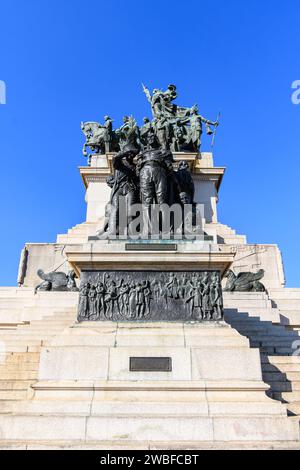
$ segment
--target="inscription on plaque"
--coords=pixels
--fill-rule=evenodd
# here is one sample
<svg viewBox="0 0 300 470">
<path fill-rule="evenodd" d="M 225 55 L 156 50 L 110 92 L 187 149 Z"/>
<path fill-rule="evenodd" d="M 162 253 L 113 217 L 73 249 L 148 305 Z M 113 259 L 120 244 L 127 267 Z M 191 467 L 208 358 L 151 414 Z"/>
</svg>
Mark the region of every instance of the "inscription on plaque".
<svg viewBox="0 0 300 470">
<path fill-rule="evenodd" d="M 131 372 L 172 372 L 172 359 L 168 357 L 130 357 L 130 363 L 129 367 Z"/>
<path fill-rule="evenodd" d="M 91 321 L 140 322 L 156 322 L 160 321 L 173 322 L 221 321 L 223 317 L 223 303 L 220 273 L 216 271 L 118 271 L 82 271 L 78 311 L 78 322 Z"/>
</svg>

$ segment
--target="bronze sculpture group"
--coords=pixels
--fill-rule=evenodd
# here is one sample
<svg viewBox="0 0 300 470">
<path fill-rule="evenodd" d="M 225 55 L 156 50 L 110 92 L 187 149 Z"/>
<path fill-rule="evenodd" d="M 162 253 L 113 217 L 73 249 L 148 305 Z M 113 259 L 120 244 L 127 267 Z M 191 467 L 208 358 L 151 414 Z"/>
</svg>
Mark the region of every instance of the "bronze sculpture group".
<svg viewBox="0 0 300 470">
<path fill-rule="evenodd" d="M 113 130 L 113 120 L 108 116 L 104 116 L 104 125 L 97 122 L 81 122 L 81 129 L 86 137 L 86 141 L 83 148 L 83 155 L 88 156 L 87 149 L 89 147 L 93 153 L 98 154 L 112 153 L 121 151 L 128 145 L 135 147 L 140 151 L 144 151 L 148 149 L 158 148 L 175 152 L 200 152 L 203 129 L 205 125 L 207 135 L 211 135 L 215 132 L 211 128 L 219 126 L 219 121 L 212 121 L 205 118 L 199 114 L 198 105 L 188 108 L 180 107 L 173 103 L 177 96 L 177 90 L 175 85 L 169 85 L 166 91 L 154 89 L 152 95 L 146 86 L 142 87 L 151 106 L 152 114 L 152 121 L 145 116 L 142 127 L 139 127 L 134 117 L 125 115 L 121 128 Z"/>
</svg>

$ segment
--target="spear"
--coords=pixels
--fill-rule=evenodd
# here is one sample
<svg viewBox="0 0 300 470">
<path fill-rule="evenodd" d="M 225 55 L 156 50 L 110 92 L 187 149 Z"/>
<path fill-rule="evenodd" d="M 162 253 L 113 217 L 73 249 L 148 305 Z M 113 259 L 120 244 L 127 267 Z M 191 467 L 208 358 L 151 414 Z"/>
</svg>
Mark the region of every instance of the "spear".
<svg viewBox="0 0 300 470">
<path fill-rule="evenodd" d="M 215 147 L 214 146 L 216 134 L 216 131 L 220 121 L 221 113 L 220 111 L 218 114 L 217 120 L 216 121 L 218 125 L 214 127 L 214 130 L 211 144 L 211 148 Z"/>
</svg>

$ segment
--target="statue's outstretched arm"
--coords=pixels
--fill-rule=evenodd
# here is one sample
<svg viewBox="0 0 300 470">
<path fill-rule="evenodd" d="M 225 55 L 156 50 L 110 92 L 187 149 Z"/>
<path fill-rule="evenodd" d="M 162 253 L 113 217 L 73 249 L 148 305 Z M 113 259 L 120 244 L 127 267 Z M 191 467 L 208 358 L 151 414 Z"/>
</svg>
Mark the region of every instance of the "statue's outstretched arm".
<svg viewBox="0 0 300 470">
<path fill-rule="evenodd" d="M 148 88 L 144 86 L 146 85 L 142 84 L 143 88 L 143 90 L 149 102 L 152 103 L 152 97 Z"/>
<path fill-rule="evenodd" d="M 220 124 L 216 121 L 212 121 L 207 119 L 202 116 L 200 116 L 200 117 L 203 123 L 204 122 L 206 124 L 214 126 L 218 126 Z"/>
</svg>

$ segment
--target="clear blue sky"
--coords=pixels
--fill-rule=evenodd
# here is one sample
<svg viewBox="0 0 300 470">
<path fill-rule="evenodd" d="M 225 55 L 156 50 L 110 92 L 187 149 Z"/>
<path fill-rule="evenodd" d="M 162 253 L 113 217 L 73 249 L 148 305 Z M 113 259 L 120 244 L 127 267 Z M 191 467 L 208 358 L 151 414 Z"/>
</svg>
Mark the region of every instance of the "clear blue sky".
<svg viewBox="0 0 300 470">
<path fill-rule="evenodd" d="M 84 189 L 76 167 L 86 163 L 80 152 L 84 141 L 80 129 L 80 120 L 100 120 L 108 112 L 119 124 L 123 115 L 132 113 L 138 120 L 149 113 L 149 106 L 141 91 L 141 81 L 152 87 L 164 87 L 174 82 L 179 88 L 179 103 L 188 106 L 197 102 L 202 113 L 212 119 L 222 110 L 222 123 L 216 140 L 215 165 L 228 167 L 220 194 L 219 213 L 220 221 L 247 235 L 250 243 L 278 243 L 283 253 L 288 286 L 300 286 L 299 234 L 300 230 L 299 203 L 300 168 L 299 141 L 300 107 L 291 103 L 291 83 L 300 78 L 300 39 L 299 30 L 300 2 L 287 0 L 185 0 L 130 0 L 126 1 L 114 0 L 21 0 L 7 1 L 0 0 L 0 78 L 7 84 L 7 105 L 0 105 L 1 178 L 0 192 L 1 228 L 0 285 L 15 285 L 20 251 L 26 242 L 54 242 L 56 235 L 85 220 Z M 209 150 L 208 141 L 203 149 Z"/>
</svg>

